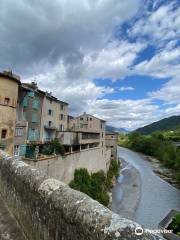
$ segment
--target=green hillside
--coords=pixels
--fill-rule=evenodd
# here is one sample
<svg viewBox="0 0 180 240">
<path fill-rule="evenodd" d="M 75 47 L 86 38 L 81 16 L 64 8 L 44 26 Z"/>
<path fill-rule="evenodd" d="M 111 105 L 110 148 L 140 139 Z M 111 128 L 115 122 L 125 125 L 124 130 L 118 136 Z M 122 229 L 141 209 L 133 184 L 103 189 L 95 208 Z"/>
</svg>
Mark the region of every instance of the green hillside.
<svg viewBox="0 0 180 240">
<path fill-rule="evenodd" d="M 156 131 L 162 131 L 173 130 L 177 128 L 178 127 L 180 127 L 180 116 L 173 116 L 171 117 L 162 119 L 162 120 L 155 122 L 149 125 L 143 127 L 136 130 L 135 131 L 140 133 L 143 134 L 150 134 Z"/>
</svg>

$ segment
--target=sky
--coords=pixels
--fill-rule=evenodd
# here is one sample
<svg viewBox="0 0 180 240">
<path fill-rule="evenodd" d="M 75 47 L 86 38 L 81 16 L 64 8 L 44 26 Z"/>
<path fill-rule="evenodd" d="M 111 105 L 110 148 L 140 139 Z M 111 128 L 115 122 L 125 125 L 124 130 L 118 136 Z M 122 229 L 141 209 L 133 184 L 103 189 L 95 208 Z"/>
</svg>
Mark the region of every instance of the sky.
<svg viewBox="0 0 180 240">
<path fill-rule="evenodd" d="M 180 0 L 174 0 L 65 0 L 0 0 L 0 71 L 10 69 L 21 77 L 21 82 L 37 81 L 40 88 L 51 92 L 61 100 L 69 103 L 69 113 L 76 116 L 81 113 L 86 112 L 106 120 L 107 124 L 132 130 L 166 117 L 180 114 Z"/>
</svg>

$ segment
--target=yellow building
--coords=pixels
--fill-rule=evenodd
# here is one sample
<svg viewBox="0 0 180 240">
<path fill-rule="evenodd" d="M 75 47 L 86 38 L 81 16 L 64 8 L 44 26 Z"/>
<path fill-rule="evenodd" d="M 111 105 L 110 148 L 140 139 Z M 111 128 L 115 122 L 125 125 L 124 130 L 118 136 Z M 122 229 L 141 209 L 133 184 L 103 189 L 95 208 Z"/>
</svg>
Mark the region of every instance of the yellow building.
<svg viewBox="0 0 180 240">
<path fill-rule="evenodd" d="M 5 147 L 8 153 L 13 154 L 13 143 L 15 132 L 14 134 L 15 129 L 16 117 L 16 110 L 18 95 L 18 90 L 20 82 L 20 77 L 12 73 L 13 72 L 3 71 L 5 72 L 0 72 L 0 144 Z"/>
</svg>

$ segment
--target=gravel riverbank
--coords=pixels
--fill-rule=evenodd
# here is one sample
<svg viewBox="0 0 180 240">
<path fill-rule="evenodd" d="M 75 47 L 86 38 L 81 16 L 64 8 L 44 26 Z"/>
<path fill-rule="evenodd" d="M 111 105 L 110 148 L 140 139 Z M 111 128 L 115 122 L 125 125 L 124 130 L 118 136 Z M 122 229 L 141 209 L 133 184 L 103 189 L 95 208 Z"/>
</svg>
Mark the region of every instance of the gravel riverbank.
<svg viewBox="0 0 180 240">
<path fill-rule="evenodd" d="M 117 182 L 115 186 L 112 190 L 112 202 L 111 207 L 110 207 L 112 211 L 126 218 L 134 220 L 135 216 L 135 212 L 138 206 L 140 198 L 141 192 L 141 178 L 139 173 L 137 169 L 133 166 L 127 163 L 125 160 L 121 159 L 121 166 L 120 175 L 117 180 Z"/>
<path fill-rule="evenodd" d="M 174 175 L 178 172 L 171 169 L 169 169 L 163 166 L 161 162 L 157 159 L 153 157 L 139 153 L 142 157 L 145 160 L 151 162 L 152 168 L 154 173 L 158 176 L 165 181 L 169 183 L 173 186 L 178 189 L 180 189 L 180 185 L 177 181 L 174 176 Z"/>
</svg>

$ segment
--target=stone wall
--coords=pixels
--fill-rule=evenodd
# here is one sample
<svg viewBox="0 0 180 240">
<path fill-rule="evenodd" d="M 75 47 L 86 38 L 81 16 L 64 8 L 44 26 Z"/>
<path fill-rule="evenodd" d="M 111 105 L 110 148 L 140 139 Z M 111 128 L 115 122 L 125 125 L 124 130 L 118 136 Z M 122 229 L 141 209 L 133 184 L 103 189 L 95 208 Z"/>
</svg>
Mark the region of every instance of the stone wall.
<svg viewBox="0 0 180 240">
<path fill-rule="evenodd" d="M 8 205 L 9 209 L 14 215 L 29 240 L 111 240 L 116 239 L 120 240 L 144 239 L 142 240 L 161 239 L 148 233 L 144 233 L 140 236 L 135 235 L 134 232 L 135 228 L 140 226 L 136 223 L 122 218 L 118 215 L 112 213 L 111 211 L 81 192 L 76 191 L 70 188 L 65 184 L 52 178 L 48 178 L 40 174 L 40 172 L 27 164 L 14 157 L 11 157 L 0 150 L 0 192 Z"/>
<path fill-rule="evenodd" d="M 25 162 L 34 167 L 38 169 L 48 176 L 50 176 L 66 183 L 69 183 L 74 177 L 74 173 L 75 169 L 84 168 L 85 168 L 90 172 L 88 173 L 93 173 L 102 170 L 106 172 L 107 172 L 108 168 L 109 168 L 111 151 L 107 150 L 105 154 L 103 153 L 102 155 L 102 148 L 94 148 L 87 150 L 83 150 L 80 152 L 73 153 L 65 156 L 64 157 L 60 156 L 48 159 L 47 160 L 31 161 L 24 160 Z"/>
</svg>

